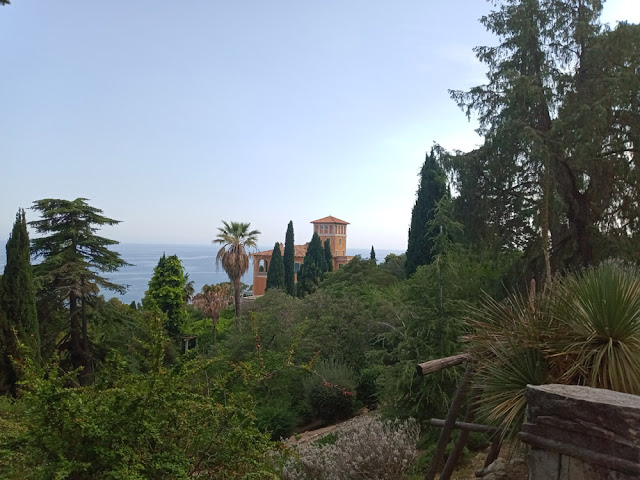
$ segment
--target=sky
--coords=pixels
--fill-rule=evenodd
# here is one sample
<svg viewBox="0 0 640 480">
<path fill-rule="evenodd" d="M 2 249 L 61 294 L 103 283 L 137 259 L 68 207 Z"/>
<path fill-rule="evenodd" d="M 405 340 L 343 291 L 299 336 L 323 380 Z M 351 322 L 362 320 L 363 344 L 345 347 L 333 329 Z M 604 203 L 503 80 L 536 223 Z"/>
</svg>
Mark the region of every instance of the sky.
<svg viewBox="0 0 640 480">
<path fill-rule="evenodd" d="M 405 0 L 401 2 L 366 0 L 303 2 L 296 0 L 186 0 L 140 0 L 125 2 L 74 0 L 15 0 L 0 11 L 0 239 L 8 238 L 17 210 L 41 198 L 85 199 L 121 224 L 103 229 L 100 233 L 119 242 L 205 244 L 215 237 L 222 220 L 248 222 L 261 232 L 259 245 L 283 241 L 288 221 L 293 220 L 297 244 L 311 240 L 311 221 L 331 215 L 349 222 L 348 247 L 406 250 L 407 234 L 421 166 L 434 141 L 449 149 L 470 150 L 481 142 L 467 118 L 449 97 L 448 89 L 464 90 L 484 82 L 485 67 L 473 55 L 473 46 L 496 44 L 477 19 L 489 12 L 492 4 L 479 0 Z M 640 3 L 636 0 L 608 0 L 602 20 L 640 22 Z M 27 210 L 28 221 L 38 219 L 35 212 Z"/>
</svg>

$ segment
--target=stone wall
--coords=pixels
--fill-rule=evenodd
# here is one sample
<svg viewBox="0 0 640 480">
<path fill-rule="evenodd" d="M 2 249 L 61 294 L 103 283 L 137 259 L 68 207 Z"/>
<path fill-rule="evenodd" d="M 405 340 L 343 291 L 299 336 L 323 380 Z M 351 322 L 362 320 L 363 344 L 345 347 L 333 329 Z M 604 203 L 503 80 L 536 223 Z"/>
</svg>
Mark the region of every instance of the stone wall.
<svg viewBox="0 0 640 480">
<path fill-rule="evenodd" d="M 640 478 L 640 397 L 608 390 L 577 386 L 557 385 L 527 386 L 528 417 L 518 437 L 532 447 L 528 460 L 530 480 L 593 480 L 598 479 L 627 480 Z"/>
</svg>

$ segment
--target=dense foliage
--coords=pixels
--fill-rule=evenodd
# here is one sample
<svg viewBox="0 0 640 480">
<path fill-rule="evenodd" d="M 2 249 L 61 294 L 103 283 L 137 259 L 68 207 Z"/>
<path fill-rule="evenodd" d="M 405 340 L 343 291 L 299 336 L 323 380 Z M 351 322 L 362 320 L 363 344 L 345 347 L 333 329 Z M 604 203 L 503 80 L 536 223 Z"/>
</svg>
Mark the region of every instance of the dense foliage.
<svg viewBox="0 0 640 480">
<path fill-rule="evenodd" d="M 285 287 L 284 263 L 279 242 L 276 242 L 271 257 L 267 274 L 266 286 L 266 290 L 275 288 L 284 289 Z"/>
<path fill-rule="evenodd" d="M 288 294 L 294 296 L 296 295 L 295 273 L 295 253 L 294 234 L 293 223 L 291 220 L 287 227 L 284 250 L 284 257 L 283 259 L 284 265 L 285 287 Z"/>
<path fill-rule="evenodd" d="M 167 256 L 163 254 L 155 268 L 143 301 L 143 305 L 150 310 L 157 308 L 166 315 L 165 328 L 169 335 L 174 337 L 178 335 L 181 327 L 187 317 L 185 305 L 185 298 L 184 292 L 187 280 L 183 270 L 182 263 L 176 255 Z"/>
<path fill-rule="evenodd" d="M 476 48 L 477 57 L 488 66 L 487 84 L 451 95 L 468 114 L 478 114 L 483 142 L 475 151 L 450 153 L 434 146 L 422 165 L 406 255 L 389 255 L 378 265 L 373 247 L 368 260 L 357 257 L 333 273 L 331 251 L 314 232 L 295 286 L 293 222 L 289 222 L 283 256 L 277 243 L 270 263 L 267 293 L 240 310 L 241 279 L 259 235 L 248 223 L 224 222 L 214 242 L 222 246 L 216 256 L 232 282 L 206 286 L 195 296 L 177 257 L 161 257 L 142 305 L 127 306 L 98 292 L 122 289 L 100 275 L 126 264 L 109 246 L 117 242 L 96 235 L 97 228 L 118 223 L 82 200 L 38 200 L 33 207 L 43 218 L 31 223 L 42 236 L 32 241 L 32 253 L 43 261 L 34 267 L 39 331 L 35 326 L 24 211 L 19 213 L 7 250 L 8 260 L 0 291 L 0 390 L 16 395 L 0 397 L 0 475 L 4 478 L 276 478 L 353 478 L 386 469 L 400 479 L 413 456 L 418 425 L 425 445 L 438 433 L 427 420 L 445 415 L 461 374 L 459 366 L 422 378 L 415 374 L 415 364 L 469 350 L 477 358 L 473 393 L 479 397 L 478 416 L 503 428 L 504 435 L 516 434 L 524 416 L 525 385 L 557 381 L 640 394 L 640 285 L 638 140 L 640 129 L 640 26 L 621 24 L 611 30 L 599 25 L 600 0 L 501 0 L 482 21 L 498 38 L 498 46 Z M 369 437 L 355 428 L 322 447 L 301 449 L 298 457 L 281 460 L 274 440 L 354 416 L 365 408 L 379 410 L 383 418 L 415 419 L 401 425 L 370 420 Z M 392 459 L 385 457 L 399 442 L 405 446 Z M 368 450 L 358 457 L 351 453 L 357 444 Z M 42 365 L 35 354 L 40 334 Z"/>
<path fill-rule="evenodd" d="M 40 214 L 42 218 L 29 223 L 41 237 L 35 238 L 32 242 L 32 256 L 42 257 L 42 261 L 35 266 L 35 273 L 41 288 L 48 295 L 68 304 L 67 320 L 69 327 L 69 339 L 64 346 L 64 350 L 69 352 L 73 369 L 80 369 L 78 377 L 81 384 L 86 385 L 90 383 L 94 365 L 91 344 L 88 329 L 88 309 L 94 302 L 100 289 L 123 292 L 125 287 L 111 282 L 100 274 L 111 272 L 128 264 L 118 254 L 107 248 L 119 242 L 96 235 L 96 231 L 103 226 L 115 225 L 120 222 L 101 215 L 103 211 L 87 204 L 85 198 L 78 198 L 72 201 L 57 199 L 46 199 L 34 201 L 32 209 Z"/>
<path fill-rule="evenodd" d="M 446 189 L 444 172 L 438 159 L 436 149 L 432 148 L 427 155 L 420 172 L 420 178 L 416 201 L 412 210 L 411 225 L 409 230 L 406 263 L 406 273 L 408 277 L 417 271 L 418 266 L 431 263 L 433 256 L 432 251 L 433 245 L 432 236 L 428 234 L 428 224 L 433 218 L 436 206 L 439 201 L 446 193 Z"/>
<path fill-rule="evenodd" d="M 303 264 L 298 275 L 297 290 L 297 294 L 301 297 L 316 290 L 323 277 L 324 273 L 328 271 L 328 266 L 324 247 L 318 234 L 315 231 L 308 245 Z"/>
<path fill-rule="evenodd" d="M 223 227 L 218 228 L 219 233 L 213 241 L 213 243 L 222 245 L 216 256 L 216 262 L 221 265 L 229 277 L 232 283 L 234 292 L 234 300 L 236 316 L 239 316 L 240 312 L 241 284 L 240 280 L 242 276 L 249 268 L 249 259 L 251 252 L 247 250 L 257 246 L 257 239 L 260 232 L 257 230 L 250 230 L 250 223 L 230 222 L 223 221 Z"/>
<path fill-rule="evenodd" d="M 30 246 L 24 209 L 20 209 L 16 216 L 16 220 L 6 246 L 7 261 L 5 266 L 4 273 L 0 279 L 0 337 L 0 394 L 9 393 L 15 394 L 15 385 L 19 377 L 12 364 L 10 357 L 18 360 L 21 356 L 18 347 L 19 341 L 27 347 L 21 353 L 27 353 L 35 363 L 39 363 L 40 357 L 40 345 L 39 330 L 36 306 L 36 295 L 33 274 L 30 261 Z"/>
<path fill-rule="evenodd" d="M 160 319 L 152 316 L 146 328 L 151 342 L 143 346 L 145 359 L 145 374 L 123 374 L 122 369 L 127 361 L 116 356 L 111 358 L 109 368 L 102 372 L 103 378 L 93 386 L 81 389 L 68 388 L 69 374 L 58 375 L 58 365 L 54 362 L 47 366 L 48 375 L 42 380 L 34 370 L 18 402 L 1 401 L 0 408 L 3 427 L 0 431 L 0 477 L 10 479 L 35 479 L 58 478 L 83 479 L 184 479 L 198 477 L 227 479 L 244 478 L 274 478 L 269 454 L 272 447 L 267 438 L 254 428 L 250 398 L 242 395 L 230 395 L 225 389 L 226 376 L 208 377 L 206 373 L 216 366 L 210 361 L 185 359 L 168 368 L 162 366 L 166 341 Z M 209 378 L 208 383 L 193 380 Z"/>
</svg>

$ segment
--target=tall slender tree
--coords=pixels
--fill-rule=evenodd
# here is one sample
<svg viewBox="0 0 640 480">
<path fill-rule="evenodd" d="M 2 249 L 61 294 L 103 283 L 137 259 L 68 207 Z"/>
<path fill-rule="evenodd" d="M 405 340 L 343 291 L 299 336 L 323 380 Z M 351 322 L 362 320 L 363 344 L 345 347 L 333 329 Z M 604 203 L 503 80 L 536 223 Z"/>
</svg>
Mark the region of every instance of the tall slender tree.
<svg viewBox="0 0 640 480">
<path fill-rule="evenodd" d="M 324 253 L 326 265 L 326 271 L 330 272 L 333 271 L 333 256 L 331 250 L 330 238 L 327 238 L 324 243 Z"/>
<path fill-rule="evenodd" d="M 552 268 L 560 270 L 593 264 L 609 256 L 617 256 L 636 261 L 640 258 L 640 249 L 634 235 L 640 222 L 640 177 L 638 165 L 640 114 L 638 104 L 640 57 L 640 26 L 620 24 L 613 31 L 603 30 L 599 20 L 603 2 L 599 0 L 570 1 L 566 0 L 504 0 L 495 3 L 496 9 L 481 20 L 488 29 L 498 37 L 498 46 L 475 48 L 478 58 L 488 66 L 487 83 L 465 92 L 455 91 L 451 94 L 467 114 L 477 114 L 485 141 L 479 151 L 459 156 L 452 174 L 459 181 L 455 190 L 468 193 L 466 204 L 493 204 L 499 214 L 479 215 L 480 219 L 499 219 L 497 225 L 504 233 L 500 243 L 523 250 L 535 273 L 550 278 Z M 469 163 L 477 165 L 473 174 L 467 167 Z M 476 188 L 460 185 L 466 180 Z"/>
<path fill-rule="evenodd" d="M 284 250 L 284 267 L 285 289 L 288 294 L 294 296 L 296 295 L 295 273 L 295 256 L 294 233 L 293 223 L 291 220 L 287 227 Z"/>
<path fill-rule="evenodd" d="M 163 254 L 154 270 L 153 275 L 149 283 L 149 288 L 146 292 L 142 303 L 147 307 L 154 305 L 167 315 L 167 322 L 164 327 L 170 335 L 174 337 L 180 333 L 180 328 L 187 316 L 186 311 L 186 302 L 184 294 L 186 284 L 186 280 L 181 261 L 174 255 L 167 257 Z"/>
<path fill-rule="evenodd" d="M 313 292 L 321 281 L 324 274 L 327 270 L 325 254 L 321 239 L 315 231 L 308 246 L 298 278 L 298 285 L 297 292 L 300 297 Z"/>
<path fill-rule="evenodd" d="M 28 223 L 43 237 L 32 239 L 32 255 L 44 259 L 33 268 L 42 288 L 54 293 L 68 305 L 69 331 L 68 341 L 61 346 L 69 351 L 73 368 L 81 370 L 78 378 L 81 385 L 87 385 L 92 381 L 93 362 L 87 322 L 88 318 L 86 307 L 91 305 L 101 288 L 124 293 L 126 286 L 111 282 L 101 274 L 111 272 L 129 264 L 123 260 L 117 252 L 112 251 L 107 248 L 119 242 L 95 235 L 99 227 L 116 225 L 121 222 L 103 216 L 101 210 L 87 204 L 85 198 L 78 198 L 72 201 L 57 199 L 46 199 L 35 201 L 31 208 L 40 213 L 42 219 Z"/>
<path fill-rule="evenodd" d="M 373 245 L 372 245 L 370 253 L 370 260 L 377 263 L 376 256 L 375 250 Z"/>
<path fill-rule="evenodd" d="M 17 214 L 11 235 L 6 245 L 7 262 L 4 270 L 4 274 L 0 283 L 2 287 L 0 295 L 2 306 L 7 318 L 8 326 L 16 332 L 18 341 L 27 346 L 32 358 L 37 364 L 40 358 L 40 343 L 36 304 L 36 295 L 32 267 L 30 261 L 30 246 L 24 209 L 20 209 Z M 19 358 L 18 350 L 11 351 L 8 344 L 6 353 Z"/>
<path fill-rule="evenodd" d="M 436 206 L 440 200 L 447 192 L 444 171 L 440 164 L 436 148 L 432 148 L 427 155 L 420 172 L 420 181 L 416 201 L 412 210 L 411 225 L 409 230 L 407 254 L 405 268 L 407 276 L 413 275 L 418 266 L 431 263 L 433 257 L 432 255 L 433 241 L 428 233 L 428 223 L 433 219 Z"/>
<path fill-rule="evenodd" d="M 4 395 L 8 394 L 15 395 L 16 391 L 15 387 L 18 380 L 17 374 L 13 364 L 11 358 L 16 350 L 16 338 L 6 316 L 2 305 L 0 303 L 0 395 Z"/>
<path fill-rule="evenodd" d="M 230 222 L 222 221 L 224 226 L 218 228 L 219 232 L 217 236 L 212 242 L 222 245 L 216 256 L 216 263 L 221 264 L 233 284 L 234 292 L 235 311 L 236 319 L 240 314 L 240 298 L 241 288 L 240 281 L 243 274 L 249 269 L 249 263 L 252 253 L 248 249 L 257 247 L 257 239 L 260 232 L 257 230 L 250 230 L 250 223 L 234 222 Z"/>
<path fill-rule="evenodd" d="M 266 286 L 266 290 L 276 288 L 284 290 L 285 286 L 284 269 L 284 264 L 279 242 L 276 241 L 272 254 L 267 275 Z"/>
</svg>

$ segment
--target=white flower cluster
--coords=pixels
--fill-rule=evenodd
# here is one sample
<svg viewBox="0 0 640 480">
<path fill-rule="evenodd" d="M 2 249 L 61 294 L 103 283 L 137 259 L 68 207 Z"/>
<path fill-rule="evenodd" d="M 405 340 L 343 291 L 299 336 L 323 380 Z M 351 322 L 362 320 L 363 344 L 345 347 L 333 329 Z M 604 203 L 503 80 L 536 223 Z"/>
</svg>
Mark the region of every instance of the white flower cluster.
<svg viewBox="0 0 640 480">
<path fill-rule="evenodd" d="M 283 468 L 283 479 L 288 480 L 400 480 L 417 454 L 416 445 L 420 429 L 414 420 L 404 421 L 383 421 L 374 415 L 359 421 L 339 433 L 335 444 L 319 446 L 312 444 L 299 448 L 299 458 L 290 459 Z"/>
</svg>

